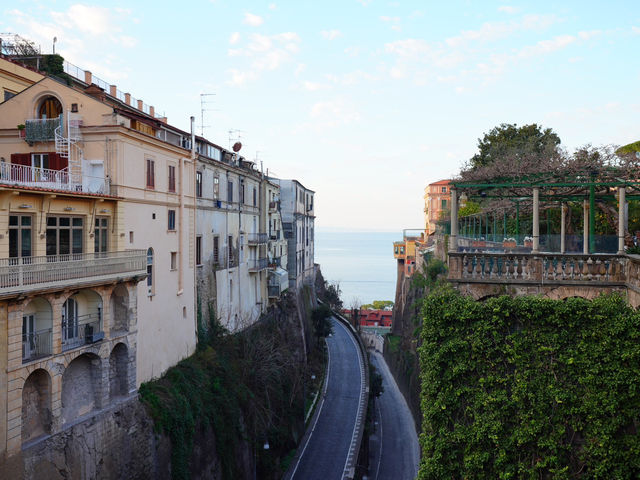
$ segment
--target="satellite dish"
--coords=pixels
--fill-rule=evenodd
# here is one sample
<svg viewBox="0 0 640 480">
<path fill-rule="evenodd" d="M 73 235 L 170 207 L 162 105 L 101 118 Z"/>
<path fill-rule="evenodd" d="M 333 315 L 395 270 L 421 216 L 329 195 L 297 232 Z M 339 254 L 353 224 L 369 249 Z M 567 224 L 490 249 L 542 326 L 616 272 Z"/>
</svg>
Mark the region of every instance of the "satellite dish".
<svg viewBox="0 0 640 480">
<path fill-rule="evenodd" d="M 241 142 L 235 142 L 232 148 L 234 152 L 239 152 L 242 147 L 242 146 Z"/>
</svg>

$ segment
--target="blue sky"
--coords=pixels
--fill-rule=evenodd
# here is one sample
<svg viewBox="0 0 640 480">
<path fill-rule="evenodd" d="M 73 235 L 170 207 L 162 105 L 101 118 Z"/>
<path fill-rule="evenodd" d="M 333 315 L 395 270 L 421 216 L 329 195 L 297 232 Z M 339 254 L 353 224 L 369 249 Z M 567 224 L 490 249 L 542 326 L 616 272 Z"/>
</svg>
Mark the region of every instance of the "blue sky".
<svg viewBox="0 0 640 480">
<path fill-rule="evenodd" d="M 640 1 L 522 2 L 465 1 L 435 2 L 369 0 L 242 2 L 224 0 L 174 3 L 140 1 L 92 3 L 17 1 L 1 10 L 0 31 L 19 34 L 40 44 L 44 52 L 51 52 L 51 38 L 58 36 L 56 50 L 71 62 L 164 112 L 172 124 L 187 130 L 191 114 L 200 122 L 200 93 L 208 93 L 205 117 L 205 136 L 223 146 L 228 146 L 230 129 L 240 129 L 245 157 L 262 160 L 265 168 L 283 178 L 296 178 L 316 192 L 317 225 L 322 228 L 376 230 L 397 230 L 422 226 L 423 190 L 426 184 L 455 174 L 476 149 L 478 137 L 500 123 L 538 123 L 554 129 L 568 150 L 587 144 L 623 144 L 640 139 L 638 86 L 640 82 Z"/>
</svg>

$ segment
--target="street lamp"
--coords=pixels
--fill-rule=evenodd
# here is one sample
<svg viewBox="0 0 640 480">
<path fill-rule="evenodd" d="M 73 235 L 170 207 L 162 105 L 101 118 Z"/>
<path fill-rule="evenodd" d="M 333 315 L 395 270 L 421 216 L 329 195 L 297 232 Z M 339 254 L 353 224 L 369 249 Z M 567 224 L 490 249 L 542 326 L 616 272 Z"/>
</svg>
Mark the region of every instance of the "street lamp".
<svg viewBox="0 0 640 480">
<path fill-rule="evenodd" d="M 57 41 L 57 37 L 54 36 L 53 41 L 53 53 L 55 56 L 55 45 Z"/>
</svg>

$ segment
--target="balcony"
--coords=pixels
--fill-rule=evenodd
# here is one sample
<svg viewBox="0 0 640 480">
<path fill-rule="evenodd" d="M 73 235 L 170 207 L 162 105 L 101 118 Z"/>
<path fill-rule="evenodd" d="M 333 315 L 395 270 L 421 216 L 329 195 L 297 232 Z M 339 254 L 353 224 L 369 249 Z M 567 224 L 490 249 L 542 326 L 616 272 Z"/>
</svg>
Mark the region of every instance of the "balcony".
<svg viewBox="0 0 640 480">
<path fill-rule="evenodd" d="M 52 354 L 52 329 L 51 328 L 31 333 L 23 333 L 22 344 L 22 357 L 23 363 L 25 363 L 48 356 Z"/>
<path fill-rule="evenodd" d="M 268 268 L 268 259 L 266 258 L 260 258 L 258 259 L 249 259 L 248 262 L 249 272 L 257 273 Z"/>
<path fill-rule="evenodd" d="M 80 283 L 99 283 L 119 280 L 124 277 L 141 276 L 146 275 L 146 250 L 128 250 L 119 252 L 55 255 L 49 256 L 6 258 L 0 260 L 0 298 L 6 297 L 20 293 L 48 288 L 74 286 Z"/>
<path fill-rule="evenodd" d="M 60 170 L 54 170 L 43 168 L 7 163 L 0 163 L 0 184 L 5 184 L 18 186 L 33 187 L 55 190 L 60 190 L 78 193 L 86 193 L 103 194 L 108 195 L 110 192 L 109 183 L 107 179 L 103 177 L 91 177 L 86 175 L 70 174 L 67 168 Z"/>
<path fill-rule="evenodd" d="M 278 201 L 273 201 L 269 202 L 269 213 L 275 213 L 279 210 L 280 206 L 280 202 Z"/>
<path fill-rule="evenodd" d="M 28 119 L 25 123 L 25 140 L 31 144 L 35 142 L 47 142 L 55 140 L 55 129 L 62 126 L 61 116 L 60 118 L 48 119 Z"/>
<path fill-rule="evenodd" d="M 278 285 L 268 285 L 268 297 L 271 298 L 279 298 L 280 294 L 280 286 Z"/>
<path fill-rule="evenodd" d="M 63 319 L 62 324 L 62 350 L 65 351 L 85 345 L 94 343 L 104 338 L 104 333 L 102 330 L 102 325 L 101 312 L 83 315 L 67 320 Z"/>
<path fill-rule="evenodd" d="M 248 234 L 247 235 L 247 240 L 249 245 L 253 245 L 266 244 L 268 239 L 268 234 L 266 233 L 250 233 Z"/>
</svg>

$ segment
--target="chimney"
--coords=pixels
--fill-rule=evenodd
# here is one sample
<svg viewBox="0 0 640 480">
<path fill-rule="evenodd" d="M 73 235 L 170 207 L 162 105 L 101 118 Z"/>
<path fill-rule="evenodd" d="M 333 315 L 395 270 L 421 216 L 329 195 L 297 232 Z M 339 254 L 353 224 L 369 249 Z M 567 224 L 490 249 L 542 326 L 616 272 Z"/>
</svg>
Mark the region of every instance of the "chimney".
<svg viewBox="0 0 640 480">
<path fill-rule="evenodd" d="M 149 109 L 149 115 L 155 118 L 155 111 L 154 106 L 150 106 Z"/>
<path fill-rule="evenodd" d="M 129 93 L 125 93 L 125 102 L 127 105 L 131 105 L 131 94 Z"/>
<path fill-rule="evenodd" d="M 115 85 L 110 85 L 110 95 L 113 97 L 117 97 L 117 86 Z"/>
<path fill-rule="evenodd" d="M 142 111 L 143 109 L 143 101 L 139 99 L 137 101 L 137 106 L 138 110 Z"/>
<path fill-rule="evenodd" d="M 165 116 L 161 117 L 160 117 L 157 119 L 163 123 L 167 124 L 167 117 Z"/>
<path fill-rule="evenodd" d="M 89 95 L 94 97 L 103 102 L 106 98 L 106 94 L 104 90 L 95 84 L 90 84 L 89 86 L 84 89 L 84 92 Z"/>
<path fill-rule="evenodd" d="M 93 83 L 92 80 L 92 74 L 90 71 L 86 70 L 84 73 L 84 80 L 86 84 L 90 85 Z"/>
</svg>

